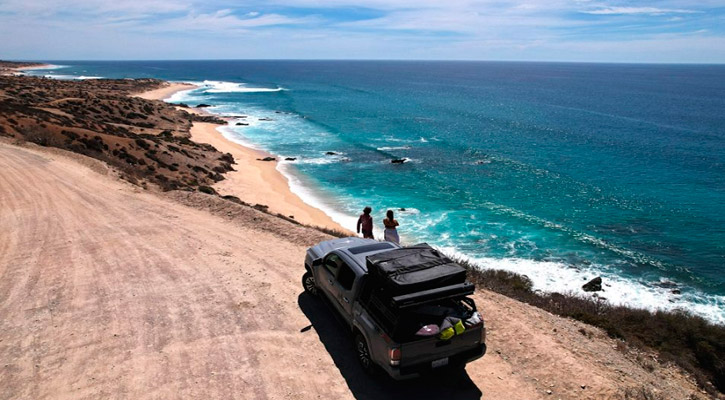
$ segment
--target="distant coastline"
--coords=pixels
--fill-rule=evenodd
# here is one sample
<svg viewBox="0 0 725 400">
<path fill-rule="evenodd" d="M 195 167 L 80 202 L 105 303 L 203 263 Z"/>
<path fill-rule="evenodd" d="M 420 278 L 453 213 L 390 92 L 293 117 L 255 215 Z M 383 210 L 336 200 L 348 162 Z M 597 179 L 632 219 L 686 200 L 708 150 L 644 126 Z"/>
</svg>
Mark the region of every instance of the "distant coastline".
<svg viewBox="0 0 725 400">
<path fill-rule="evenodd" d="M 296 194 L 291 191 L 287 178 L 277 170 L 278 160 L 259 161 L 269 157 L 274 158 L 272 154 L 256 149 L 246 147 L 239 143 L 231 141 L 224 137 L 218 125 L 198 122 L 194 122 L 190 131 L 191 139 L 199 143 L 208 143 L 223 152 L 233 154 L 235 161 L 235 170 L 225 173 L 226 179 L 215 184 L 214 188 L 222 195 L 233 195 L 251 204 L 258 204 L 267 206 L 270 212 L 291 216 L 296 220 L 305 224 L 343 231 L 348 230 L 334 221 L 322 211 L 302 201 Z M 139 97 L 154 100 L 166 100 L 170 98 L 176 93 L 197 88 L 193 85 L 182 83 L 170 83 L 167 87 L 139 94 Z M 199 114 L 213 115 L 204 112 L 203 108 L 190 108 L 191 111 Z"/>
</svg>

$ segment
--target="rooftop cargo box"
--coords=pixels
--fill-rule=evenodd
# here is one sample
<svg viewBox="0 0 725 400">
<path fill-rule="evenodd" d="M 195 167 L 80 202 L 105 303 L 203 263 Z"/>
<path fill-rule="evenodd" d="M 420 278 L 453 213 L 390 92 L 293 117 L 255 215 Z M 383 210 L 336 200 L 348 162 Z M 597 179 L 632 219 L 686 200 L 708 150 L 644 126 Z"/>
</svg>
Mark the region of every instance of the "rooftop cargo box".
<svg viewBox="0 0 725 400">
<path fill-rule="evenodd" d="M 466 270 L 426 243 L 416 245 L 375 254 L 366 258 L 370 282 L 369 283 L 382 289 L 390 297 L 402 295 L 464 283 L 466 278 Z"/>
</svg>

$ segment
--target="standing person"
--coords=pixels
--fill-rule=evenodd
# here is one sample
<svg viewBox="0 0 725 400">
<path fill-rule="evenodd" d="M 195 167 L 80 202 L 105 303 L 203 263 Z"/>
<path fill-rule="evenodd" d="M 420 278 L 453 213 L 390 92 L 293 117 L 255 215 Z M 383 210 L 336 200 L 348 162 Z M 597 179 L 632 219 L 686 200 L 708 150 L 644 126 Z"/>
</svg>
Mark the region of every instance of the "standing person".
<svg viewBox="0 0 725 400">
<path fill-rule="evenodd" d="M 369 207 L 365 207 L 357 222 L 357 233 L 360 233 L 362 227 L 362 233 L 364 238 L 374 239 L 373 232 L 373 220 L 370 214 L 372 209 Z"/>
<path fill-rule="evenodd" d="M 394 219 L 394 214 L 392 210 L 388 210 L 386 214 L 387 218 L 382 221 L 385 227 L 384 234 L 384 240 L 399 244 L 399 236 L 396 227 L 399 226 L 398 221 Z"/>
</svg>

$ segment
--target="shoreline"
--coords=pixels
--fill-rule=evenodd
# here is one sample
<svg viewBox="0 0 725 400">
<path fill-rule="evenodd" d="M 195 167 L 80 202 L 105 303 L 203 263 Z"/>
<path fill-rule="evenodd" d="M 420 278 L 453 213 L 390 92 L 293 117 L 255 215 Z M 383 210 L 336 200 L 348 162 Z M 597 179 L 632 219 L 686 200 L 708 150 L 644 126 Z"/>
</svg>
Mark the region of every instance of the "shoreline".
<svg viewBox="0 0 725 400">
<path fill-rule="evenodd" d="M 206 123 L 194 122 L 191 131 L 191 139 L 197 142 L 210 144 L 222 152 L 232 154 L 238 164 L 233 171 L 226 173 L 225 179 L 212 185 L 221 195 L 233 195 L 252 205 L 259 204 L 269 206 L 269 211 L 287 216 L 294 216 L 295 220 L 304 224 L 343 231 L 351 236 L 357 236 L 354 232 L 344 227 L 323 208 L 310 203 L 291 188 L 293 184 L 288 173 L 281 172 L 279 160 L 266 162 L 258 160 L 276 155 L 228 138 L 223 131 L 224 126 Z M 670 312 L 683 308 L 683 301 L 687 304 L 684 309 L 706 318 L 712 322 L 722 324 L 722 319 L 705 304 L 690 299 L 705 294 L 700 292 L 683 296 L 674 293 L 668 288 L 646 286 L 644 291 L 638 291 L 637 282 L 618 276 L 608 276 L 596 271 L 585 274 L 583 283 L 599 275 L 610 285 L 622 290 L 613 289 L 602 298 L 614 305 L 658 311 Z M 477 258 L 462 254 L 455 247 L 439 246 L 448 254 L 459 256 L 485 269 L 502 269 L 515 273 L 532 277 L 536 289 L 546 292 L 564 292 L 570 290 L 580 296 L 589 297 L 588 293 L 581 291 L 579 283 L 570 288 L 572 282 L 578 282 L 583 277 L 575 274 L 567 267 L 560 268 L 556 286 L 548 283 L 547 278 L 539 272 L 542 267 L 551 267 L 535 261 L 521 262 L 510 259 L 499 259 Z M 151 100 L 165 100 L 180 92 L 197 88 L 194 84 L 170 82 L 168 86 L 136 95 Z M 183 110 L 201 115 L 220 116 L 202 109 L 190 107 Z M 657 301 L 660 296 L 670 300 L 666 303 Z M 383 238 L 382 232 L 376 232 L 376 237 Z M 349 222 L 351 228 L 355 222 Z"/>
<path fill-rule="evenodd" d="M 267 206 L 269 212 L 287 217 L 293 216 L 296 221 L 308 225 L 341 231 L 351 236 L 356 236 L 351 229 L 354 224 L 355 218 L 339 214 L 319 200 L 309 186 L 302 185 L 295 173 L 288 170 L 293 164 L 276 161 L 265 162 L 257 160 L 277 156 L 264 151 L 236 136 L 230 128 L 219 125 L 196 122 L 191 127 L 191 139 L 197 142 L 210 144 L 224 153 L 231 153 L 238 163 L 234 170 L 225 174 L 225 180 L 210 185 L 222 195 L 232 195 L 249 204 Z M 606 281 L 607 293 L 595 299 L 605 300 L 613 305 L 667 312 L 686 310 L 717 324 L 723 324 L 724 319 L 717 304 L 721 304 L 722 297 L 698 291 L 680 291 L 680 285 L 674 293 L 671 287 L 642 283 L 623 275 L 612 274 L 593 269 L 573 269 L 560 262 L 510 258 L 472 257 L 460 251 L 455 244 L 439 244 L 435 246 L 448 254 L 463 258 L 485 269 L 501 269 L 531 278 L 535 289 L 547 293 L 558 293 L 569 292 L 588 298 L 595 298 L 590 294 L 582 291 L 580 284 L 599 276 Z M 163 87 L 132 95 L 139 98 L 163 100 L 171 98 L 175 93 L 191 90 L 198 87 L 191 83 L 165 81 Z M 224 118 L 218 114 L 214 114 L 203 108 L 178 108 L 187 112 Z M 426 240 L 406 240 L 405 235 L 401 235 L 404 242 L 415 243 Z M 381 238 L 382 234 L 376 231 L 376 237 Z"/>
<path fill-rule="evenodd" d="M 0 75 L 6 76 L 19 75 L 26 75 L 25 71 L 40 69 L 47 69 L 56 67 L 52 64 L 43 63 L 45 64 L 26 65 L 28 66 L 12 67 L 6 68 L 0 67 Z"/>
<path fill-rule="evenodd" d="M 288 178 L 277 169 L 278 161 L 259 161 L 258 159 L 275 156 L 264 151 L 245 146 L 227 139 L 219 129 L 221 126 L 212 123 L 194 122 L 190 131 L 192 141 L 210 144 L 222 152 L 232 154 L 235 160 L 234 171 L 225 173 L 225 179 L 212 185 L 221 195 L 232 195 L 252 205 L 258 204 L 267 206 L 269 212 L 282 214 L 304 224 L 342 231 L 354 236 L 355 234 L 338 223 L 322 210 L 308 204 L 292 191 Z M 197 87 L 187 83 L 176 83 L 170 82 L 168 86 L 150 91 L 139 93 L 134 96 L 150 100 L 165 100 L 179 92 L 193 89 Z M 188 112 L 207 115 L 213 115 L 196 108 L 183 109 Z"/>
</svg>

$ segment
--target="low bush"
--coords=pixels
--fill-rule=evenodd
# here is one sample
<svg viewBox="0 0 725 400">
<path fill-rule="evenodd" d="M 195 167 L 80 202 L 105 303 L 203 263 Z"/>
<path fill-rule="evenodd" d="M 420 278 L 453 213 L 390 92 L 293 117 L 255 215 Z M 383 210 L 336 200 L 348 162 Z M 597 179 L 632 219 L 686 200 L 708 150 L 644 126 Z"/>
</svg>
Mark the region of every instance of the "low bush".
<svg viewBox="0 0 725 400">
<path fill-rule="evenodd" d="M 610 337 L 622 339 L 634 347 L 658 352 L 660 361 L 674 363 L 693 375 L 700 386 L 711 394 L 725 393 L 725 326 L 713 324 L 703 318 L 683 311 L 671 312 L 659 311 L 653 312 L 646 310 L 613 305 L 602 299 L 581 297 L 571 294 L 549 293 L 534 292 L 529 277 L 506 271 L 483 269 L 465 260 L 455 260 L 469 271 L 469 279 L 478 286 L 513 298 L 561 316 L 572 318 L 603 329 Z"/>
</svg>

